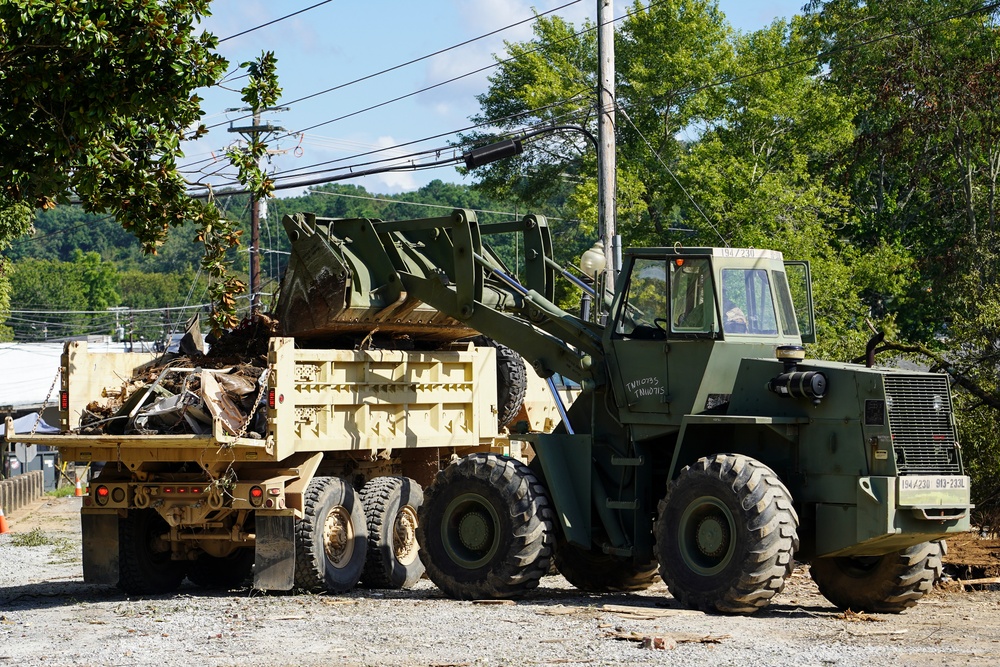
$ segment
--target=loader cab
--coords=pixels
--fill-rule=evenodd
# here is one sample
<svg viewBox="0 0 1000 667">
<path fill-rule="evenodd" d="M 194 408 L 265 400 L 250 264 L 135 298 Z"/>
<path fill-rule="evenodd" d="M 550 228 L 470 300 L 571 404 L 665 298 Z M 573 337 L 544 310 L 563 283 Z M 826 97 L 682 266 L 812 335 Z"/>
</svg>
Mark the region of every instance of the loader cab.
<svg viewBox="0 0 1000 667">
<path fill-rule="evenodd" d="M 799 262 L 787 267 L 780 253 L 768 250 L 715 248 L 662 248 L 627 250 L 617 296 L 605 334 L 610 363 L 618 365 L 614 377 L 622 418 L 629 422 L 638 414 L 640 422 L 678 423 L 682 415 L 717 410 L 728 401 L 741 359 L 751 357 L 774 358 L 775 347 L 800 344 L 811 339 L 812 325 L 808 265 Z"/>
</svg>

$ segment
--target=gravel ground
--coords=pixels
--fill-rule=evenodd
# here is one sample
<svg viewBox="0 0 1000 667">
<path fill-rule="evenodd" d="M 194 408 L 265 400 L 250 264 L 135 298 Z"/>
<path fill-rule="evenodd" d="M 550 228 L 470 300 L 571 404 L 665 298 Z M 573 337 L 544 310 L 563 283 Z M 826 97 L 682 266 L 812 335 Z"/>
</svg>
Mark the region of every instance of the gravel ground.
<svg viewBox="0 0 1000 667">
<path fill-rule="evenodd" d="M 83 585 L 80 561 L 79 498 L 47 499 L 9 518 L 13 533 L 0 535 L 0 665 L 155 665 L 162 667 L 356 665 L 665 665 L 755 665 L 840 666 L 881 664 L 914 666 L 1000 665 L 1000 590 L 965 592 L 940 588 L 903 615 L 844 616 L 819 596 L 804 567 L 797 568 L 784 591 L 768 609 L 751 617 L 708 615 L 679 608 L 661 583 L 639 595 L 591 595 L 578 593 L 560 576 L 546 577 L 537 593 L 515 603 L 491 604 L 446 600 L 427 579 L 406 592 L 358 591 L 344 596 L 263 594 L 246 589 L 211 594 L 187 584 L 176 594 L 132 599 L 112 588 Z M 39 546 L 16 546 L 33 530 L 46 543 Z"/>
</svg>

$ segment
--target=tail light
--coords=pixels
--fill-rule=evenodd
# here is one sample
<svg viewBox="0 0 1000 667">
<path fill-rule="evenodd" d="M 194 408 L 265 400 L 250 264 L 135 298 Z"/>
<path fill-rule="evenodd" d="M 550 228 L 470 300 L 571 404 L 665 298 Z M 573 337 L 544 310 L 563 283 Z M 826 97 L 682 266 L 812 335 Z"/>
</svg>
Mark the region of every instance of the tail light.
<svg viewBox="0 0 1000 667">
<path fill-rule="evenodd" d="M 260 486 L 252 486 L 249 492 L 249 502 L 254 506 L 258 507 L 262 505 L 264 498 L 264 489 Z"/>
<path fill-rule="evenodd" d="M 97 504 L 102 506 L 107 504 L 110 498 L 110 490 L 106 485 L 101 485 L 96 488 L 94 495 Z"/>
</svg>

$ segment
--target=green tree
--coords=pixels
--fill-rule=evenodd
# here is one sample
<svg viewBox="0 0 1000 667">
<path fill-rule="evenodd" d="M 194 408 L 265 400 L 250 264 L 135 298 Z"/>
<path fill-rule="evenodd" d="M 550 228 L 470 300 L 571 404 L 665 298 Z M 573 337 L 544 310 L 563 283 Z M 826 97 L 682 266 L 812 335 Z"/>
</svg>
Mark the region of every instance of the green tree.
<svg viewBox="0 0 1000 667">
<path fill-rule="evenodd" d="M 86 296 L 86 309 L 94 311 L 120 305 L 120 297 L 117 290 L 119 279 L 117 268 L 111 263 L 102 261 L 100 255 L 94 252 L 86 253 L 76 249 L 73 256 L 73 271 L 84 288 Z"/>
<path fill-rule="evenodd" d="M 138 310 L 153 310 L 187 305 L 192 306 L 205 303 L 208 297 L 208 282 L 204 277 L 200 277 L 190 269 L 182 272 L 172 273 L 146 272 L 134 269 L 121 272 L 119 286 L 121 297 L 119 305 Z"/>
<path fill-rule="evenodd" d="M 627 244 L 664 243 L 681 192 L 662 164 L 673 164 L 684 149 L 676 135 L 713 117 L 722 97 L 711 84 L 727 72 L 731 62 L 730 28 L 714 2 L 707 0 L 669 0 L 647 7 L 636 1 L 616 37 L 619 163 L 618 168 L 618 229 Z M 527 43 L 506 44 L 511 59 L 504 59 L 490 80 L 490 90 L 479 97 L 481 112 L 472 120 L 509 131 L 529 125 L 579 125 L 594 135 L 597 119 L 592 100 L 596 79 L 596 32 L 588 22 L 579 30 L 561 19 L 540 17 L 535 23 L 535 38 Z M 531 208 L 562 193 L 565 203 L 561 216 L 579 221 L 581 241 L 573 246 L 577 254 L 593 242 L 597 221 L 596 160 L 594 148 L 581 133 L 563 131 L 531 140 L 531 149 L 519 158 L 492 164 L 476 171 L 477 186 L 495 198 L 514 198 Z M 471 134 L 467 139 L 484 143 L 490 138 Z"/>
<path fill-rule="evenodd" d="M 992 435 L 1000 422 L 1000 388 L 997 384 L 1000 298 L 996 187 L 1000 161 L 1000 35 L 997 31 L 998 4 L 956 0 L 904 0 L 889 6 L 855 0 L 813 1 L 807 7 L 807 20 L 829 84 L 858 98 L 855 139 L 830 161 L 830 170 L 849 193 L 857 224 L 844 231 L 846 240 L 860 249 L 894 247 L 906 278 L 903 284 L 872 284 L 866 296 L 872 309 L 898 321 L 898 333 L 885 348 L 913 354 L 936 369 L 948 371 L 960 389 L 956 396 L 965 455 L 974 477 L 974 493 L 982 498 L 998 487 L 994 475 L 1000 452 Z"/>
<path fill-rule="evenodd" d="M 5 194 L 0 191 L 0 314 L 8 312 L 10 307 L 11 290 L 8 275 L 10 268 L 10 263 L 6 256 L 11 244 L 11 240 L 27 232 L 29 228 L 30 209 L 25 203 L 9 201 Z M 0 340 L 10 340 L 13 334 L 9 326 L 0 325 Z"/>
<path fill-rule="evenodd" d="M 54 260 L 25 259 L 17 263 L 10 272 L 11 298 L 11 309 L 18 312 L 9 322 L 18 339 L 34 341 L 91 333 L 87 328 L 88 318 L 81 312 L 89 310 L 85 284 L 80 278 L 78 267 L 71 263 Z"/>
<path fill-rule="evenodd" d="M 120 304 L 118 271 L 112 263 L 103 261 L 98 253 L 75 250 L 72 262 L 41 259 L 24 259 L 15 264 L 11 276 L 12 295 L 10 309 L 23 312 L 18 320 L 21 339 L 43 339 L 85 334 L 109 334 L 104 311 Z M 38 311 L 38 316 L 28 314 L 23 311 Z"/>
<path fill-rule="evenodd" d="M 89 212 L 111 211 L 151 251 L 163 240 L 168 227 L 193 217 L 198 207 L 185 194 L 186 185 L 176 166 L 181 140 L 194 125 L 194 136 L 205 130 L 197 124 L 201 114 L 196 88 L 215 84 L 225 70 L 226 61 L 212 51 L 218 41 L 209 33 L 196 34 L 196 22 L 208 13 L 208 0 L 177 1 L 137 0 L 78 3 L 41 0 L 9 0 L 0 5 L 0 97 L 3 101 L 0 130 L 5 138 L 0 154 L 0 174 L 5 206 L 17 202 L 44 209 L 75 194 Z"/>
<path fill-rule="evenodd" d="M 683 221 L 694 230 L 690 243 L 725 244 L 746 247 L 768 247 L 783 251 L 789 258 L 809 260 L 813 267 L 814 289 L 819 323 L 817 356 L 846 359 L 856 355 L 871 334 L 864 321 L 869 309 L 862 299 L 867 285 L 892 283 L 895 276 L 892 247 L 872 249 L 864 258 L 840 237 L 855 224 L 847 190 L 829 176 L 827 161 L 853 141 L 854 100 L 814 76 L 815 65 L 801 31 L 801 22 L 776 22 L 764 29 L 735 38 L 735 61 L 724 87 L 726 98 L 716 115 L 678 161 L 678 175 L 698 207 L 682 199 L 678 206 Z M 882 262 L 870 262 L 874 253 Z"/>
<path fill-rule="evenodd" d="M 588 96 L 596 84 L 596 36 L 591 23 L 587 22 L 579 32 L 568 21 L 555 17 L 538 17 L 533 25 L 534 40 L 523 43 L 504 42 L 509 57 L 498 59 L 499 67 L 491 77 L 489 91 L 477 97 L 482 111 L 472 119 L 478 124 L 488 124 L 505 131 L 543 123 L 562 125 L 576 124 L 593 127 L 594 113 L 589 107 Z M 558 132 L 533 140 L 534 149 L 517 158 L 493 163 L 476 171 L 477 187 L 496 200 L 512 196 L 529 205 L 548 200 L 564 186 L 563 174 L 579 172 L 581 159 L 592 149 L 581 134 L 573 132 Z M 493 141 L 493 135 L 475 133 L 463 137 L 463 141 L 486 143 Z"/>
<path fill-rule="evenodd" d="M 0 233 L 24 233 L 32 208 L 46 209 L 75 195 L 87 213 L 109 213 L 138 240 L 144 252 L 153 253 L 165 242 L 169 229 L 192 221 L 198 229 L 196 239 L 204 245 L 203 269 L 211 276 L 214 307 L 210 322 L 215 330 L 232 326 L 237 322 L 234 296 L 244 285 L 227 271 L 226 255 L 241 242 L 239 229 L 210 203 L 188 197 L 188 184 L 177 167 L 182 141 L 205 134 L 197 89 L 217 84 L 228 63 L 214 51 L 218 39 L 195 28 L 208 12 L 209 0 L 97 0 L 85 3 L 56 0 L 8 0 L 0 5 L 0 133 L 6 140 L 0 148 L 0 204 L 4 221 Z M 267 104 L 278 95 L 273 54 L 266 53 L 248 66 L 251 75 L 243 97 Z M 261 198 L 271 193 L 273 184 L 242 151 L 232 151 L 242 182 Z M 0 249 L 11 239 L 0 236 Z M 261 147 L 251 145 L 250 156 Z"/>
<path fill-rule="evenodd" d="M 858 134 L 832 166 L 849 189 L 860 223 L 851 236 L 861 246 L 891 245 L 908 248 L 918 270 L 903 296 L 875 295 L 886 309 L 896 312 L 906 337 L 926 341 L 940 332 L 952 315 L 953 278 L 976 270 L 977 248 L 992 242 L 997 228 L 996 186 L 1000 168 L 1000 82 L 997 57 L 1000 38 L 995 26 L 997 6 L 962 0 L 905 0 L 890 7 L 852 0 L 810 3 L 808 17 L 831 84 L 860 98 L 854 122 Z M 995 268 L 983 274 L 988 280 L 998 277 Z"/>
</svg>

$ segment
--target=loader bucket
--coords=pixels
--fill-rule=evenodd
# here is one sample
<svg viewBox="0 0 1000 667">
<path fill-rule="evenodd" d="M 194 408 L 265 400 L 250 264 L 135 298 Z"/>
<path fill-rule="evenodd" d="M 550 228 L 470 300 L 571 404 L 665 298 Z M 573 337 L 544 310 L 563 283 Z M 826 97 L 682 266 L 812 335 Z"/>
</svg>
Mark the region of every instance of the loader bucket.
<svg viewBox="0 0 1000 667">
<path fill-rule="evenodd" d="M 421 265 L 399 255 L 396 244 L 419 245 L 408 242 L 405 236 L 394 234 L 389 238 L 380 238 L 371 220 L 363 219 L 336 220 L 317 217 L 311 214 L 286 215 L 282 222 L 291 243 L 291 255 L 281 286 L 276 311 L 284 335 L 304 339 L 344 335 L 365 336 L 375 331 L 389 337 L 444 342 L 476 335 L 476 331 L 420 301 L 408 297 L 396 271 L 396 266 L 423 273 L 430 264 Z"/>
</svg>

